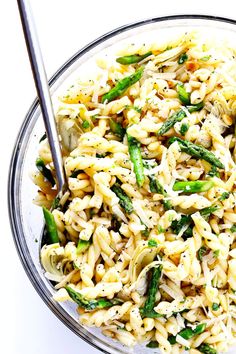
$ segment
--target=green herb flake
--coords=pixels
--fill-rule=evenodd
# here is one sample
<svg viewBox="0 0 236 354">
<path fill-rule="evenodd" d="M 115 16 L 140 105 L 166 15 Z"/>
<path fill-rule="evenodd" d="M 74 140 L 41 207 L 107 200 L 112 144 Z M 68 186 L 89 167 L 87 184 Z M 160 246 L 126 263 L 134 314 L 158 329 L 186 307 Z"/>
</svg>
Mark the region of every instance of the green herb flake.
<svg viewBox="0 0 236 354">
<path fill-rule="evenodd" d="M 236 225 L 233 225 L 230 229 L 231 232 L 236 232 Z"/>
<path fill-rule="evenodd" d="M 163 229 L 159 224 L 157 227 L 159 235 L 160 233 L 164 233 L 165 231 L 164 227 Z"/>
<path fill-rule="evenodd" d="M 82 128 L 87 129 L 90 127 L 90 123 L 86 120 L 84 122 L 83 120 L 82 127 Z"/>
<path fill-rule="evenodd" d="M 178 64 L 182 64 L 188 60 L 188 55 L 185 53 L 184 53 L 181 55 L 180 56 L 178 60 Z"/>
<path fill-rule="evenodd" d="M 183 137 L 185 135 L 189 128 L 189 124 L 185 123 L 183 123 L 180 128 L 180 133 Z"/>
<path fill-rule="evenodd" d="M 212 304 L 212 309 L 213 311 L 217 311 L 219 308 L 220 307 L 219 304 L 215 303 Z"/>
<path fill-rule="evenodd" d="M 214 258 L 218 258 L 220 253 L 220 250 L 216 250 L 213 252 Z"/>
<path fill-rule="evenodd" d="M 200 58 L 201 61 L 206 62 L 211 58 L 211 55 L 206 55 L 208 56 L 202 56 L 204 57 Z"/>
<path fill-rule="evenodd" d="M 229 198 L 230 194 L 230 192 L 223 192 L 220 198 L 219 197 L 219 201 L 223 201 Z"/>
<path fill-rule="evenodd" d="M 204 246 L 203 246 L 198 250 L 197 254 L 198 258 L 198 260 L 202 261 L 202 258 L 206 255 L 207 251 L 207 248 Z"/>
<path fill-rule="evenodd" d="M 219 172 L 216 166 L 212 166 L 212 167 L 208 173 L 207 172 L 207 176 L 212 177 L 216 177 L 214 176 L 219 177 L 220 176 Z"/>
<path fill-rule="evenodd" d="M 157 243 L 154 239 L 150 239 L 149 241 L 148 239 L 148 247 L 157 247 L 158 244 Z"/>
<path fill-rule="evenodd" d="M 145 346 L 148 348 L 158 348 L 159 347 L 159 343 L 156 341 L 151 341 Z"/>
</svg>

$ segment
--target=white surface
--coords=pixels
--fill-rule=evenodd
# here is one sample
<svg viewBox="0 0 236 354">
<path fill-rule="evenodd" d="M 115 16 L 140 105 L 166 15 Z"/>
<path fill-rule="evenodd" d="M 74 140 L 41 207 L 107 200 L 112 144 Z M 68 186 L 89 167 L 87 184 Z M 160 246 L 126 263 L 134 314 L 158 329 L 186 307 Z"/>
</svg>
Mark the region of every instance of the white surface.
<svg viewBox="0 0 236 354">
<path fill-rule="evenodd" d="M 1 160 L 0 166 L 1 228 L 0 262 L 1 280 L 1 289 L 0 293 L 1 307 L 1 330 L 0 351 L 6 354 L 88 354 L 100 353 L 82 341 L 66 328 L 50 311 L 39 297 L 25 274 L 18 257 L 13 243 L 8 219 L 6 195 L 6 186 L 9 161 L 16 136 L 25 114 L 35 96 L 35 91 L 32 79 L 18 15 L 16 1 L 10 0 L 6 1 L 0 0 L 0 22 L 1 44 L 0 64 L 1 130 L 0 142 Z M 187 0 L 171 0 L 167 1 L 149 0 L 141 1 L 121 0 L 113 1 L 109 0 L 91 1 L 67 0 L 31 0 L 37 25 L 48 76 L 52 75 L 61 64 L 82 46 L 106 32 L 118 26 L 144 18 L 180 13 L 200 13 L 236 18 L 236 6 L 233 1 Z"/>
</svg>

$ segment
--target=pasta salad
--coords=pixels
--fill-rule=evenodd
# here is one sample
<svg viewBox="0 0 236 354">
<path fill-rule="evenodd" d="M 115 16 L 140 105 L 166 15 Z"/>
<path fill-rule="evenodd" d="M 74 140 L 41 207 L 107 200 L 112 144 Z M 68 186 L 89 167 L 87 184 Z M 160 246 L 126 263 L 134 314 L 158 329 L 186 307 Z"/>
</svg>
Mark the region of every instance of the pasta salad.
<svg viewBox="0 0 236 354">
<path fill-rule="evenodd" d="M 41 139 L 39 145 L 39 156 L 36 161 L 37 170 L 32 175 L 33 182 L 39 187 L 34 202 L 43 208 L 47 231 L 41 251 L 41 260 L 47 278 L 53 282 L 55 289 L 54 299 L 58 301 L 73 301 L 78 305 L 79 320 L 82 325 L 101 327 L 102 333 L 130 347 L 141 343 L 149 348 L 159 348 L 161 353 L 181 353 L 188 349 L 190 354 L 227 352 L 228 348 L 234 344 L 236 335 L 236 196 L 235 192 L 236 172 L 235 126 L 236 104 L 236 49 L 218 41 L 207 41 L 196 33 L 185 33 L 176 40 L 160 45 L 156 43 L 139 45 L 133 44 L 126 46 L 114 57 L 102 57 L 97 60 L 97 74 L 87 80 L 76 80 L 60 98 L 56 116 L 69 190 L 59 202 L 56 197 L 57 193 L 54 168 L 46 134 Z"/>
</svg>

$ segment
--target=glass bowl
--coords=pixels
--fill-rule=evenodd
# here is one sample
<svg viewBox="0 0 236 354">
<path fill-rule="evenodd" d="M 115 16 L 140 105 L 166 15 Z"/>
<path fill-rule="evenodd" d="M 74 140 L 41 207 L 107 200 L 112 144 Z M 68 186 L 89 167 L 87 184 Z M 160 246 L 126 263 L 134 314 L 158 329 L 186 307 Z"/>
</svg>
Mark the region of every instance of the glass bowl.
<svg viewBox="0 0 236 354">
<path fill-rule="evenodd" d="M 119 354 L 130 353 L 132 350 L 102 335 L 98 329 L 85 327 L 79 324 L 75 303 L 57 303 L 52 298 L 54 290 L 51 284 L 44 276 L 44 272 L 40 264 L 38 239 L 41 233 L 43 225 L 42 209 L 32 204 L 32 200 L 36 193 L 37 189 L 30 180 L 29 172 L 35 170 L 35 161 L 37 154 L 39 138 L 43 135 L 44 131 L 38 100 L 35 100 L 25 118 L 19 133 L 13 153 L 9 175 L 9 212 L 12 231 L 18 253 L 27 274 L 38 293 L 48 306 L 58 317 L 62 322 L 83 339 L 104 353 Z M 149 19 L 121 27 L 102 36 L 79 51 L 60 68 L 50 80 L 51 91 L 53 98 L 57 97 L 59 91 L 70 83 L 75 75 L 81 74 L 91 67 L 97 55 L 116 51 L 117 46 L 121 46 L 125 41 L 130 43 L 149 40 L 165 40 L 177 34 L 196 29 L 206 35 L 212 35 L 236 41 L 236 21 L 223 18 L 198 15 L 178 15 L 173 16 Z M 137 354 L 153 353 L 153 350 L 140 345 L 134 348 Z M 229 353 L 233 354 L 235 347 Z"/>
</svg>

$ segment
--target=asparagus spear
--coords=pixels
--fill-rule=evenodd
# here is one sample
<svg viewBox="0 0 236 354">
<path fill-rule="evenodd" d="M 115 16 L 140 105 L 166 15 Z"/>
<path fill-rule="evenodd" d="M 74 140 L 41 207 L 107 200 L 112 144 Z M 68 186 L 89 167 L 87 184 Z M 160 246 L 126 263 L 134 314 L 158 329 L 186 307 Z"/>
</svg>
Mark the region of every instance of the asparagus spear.
<svg viewBox="0 0 236 354">
<path fill-rule="evenodd" d="M 136 54 L 120 57 L 117 58 L 116 61 L 117 62 L 124 65 L 128 65 L 132 64 L 137 63 L 149 56 L 152 55 L 152 52 L 150 51 L 142 55 L 138 54 Z"/>
<path fill-rule="evenodd" d="M 119 199 L 119 202 L 120 204 L 125 210 L 128 214 L 132 213 L 133 209 L 133 207 L 132 202 L 130 198 L 122 189 L 118 183 L 115 183 L 111 188 L 112 191 L 116 194 Z"/>
<path fill-rule="evenodd" d="M 168 140 L 169 145 L 177 141 L 180 147 L 181 151 L 185 152 L 190 155 L 196 158 L 202 159 L 217 167 L 224 169 L 224 166 L 218 158 L 211 152 L 206 149 L 200 145 L 195 144 L 186 140 L 181 139 L 177 137 L 173 137 Z"/>
<path fill-rule="evenodd" d="M 212 347 L 208 344 L 204 343 L 200 345 L 197 349 L 199 351 L 205 354 L 217 354 L 217 351 Z"/>
<path fill-rule="evenodd" d="M 178 334 L 179 335 L 183 338 L 187 340 L 190 339 L 195 336 L 204 332 L 206 328 L 206 324 L 204 322 L 203 324 L 199 324 L 194 330 L 190 328 L 186 328 L 180 331 Z M 172 345 L 176 343 L 176 336 L 169 336 L 168 340 Z"/>
<path fill-rule="evenodd" d="M 183 120 L 186 116 L 186 112 L 182 109 L 179 110 L 179 111 L 170 116 L 170 118 L 165 121 L 159 130 L 157 134 L 159 135 L 163 135 L 164 134 L 175 125 L 176 122 L 179 122 Z M 190 113 L 201 110 L 203 107 L 203 102 L 199 102 L 201 103 L 195 105 L 187 106 L 186 107 Z"/>
<path fill-rule="evenodd" d="M 85 298 L 79 293 L 70 287 L 68 286 L 65 287 L 65 288 L 72 299 L 75 302 L 81 307 L 82 307 L 86 310 L 93 310 L 96 308 L 100 309 L 108 307 L 112 307 L 112 306 L 121 304 L 123 302 L 120 300 L 115 298 L 110 300 L 104 299 L 106 298 L 101 298 L 93 300 L 89 300 Z"/>
<path fill-rule="evenodd" d="M 37 158 L 36 162 L 36 166 L 38 169 L 47 180 L 51 183 L 52 187 L 55 185 L 55 181 L 52 174 L 51 170 L 46 167 L 44 162 L 41 158 Z"/>
<path fill-rule="evenodd" d="M 177 112 L 170 116 L 170 118 L 165 121 L 159 130 L 157 134 L 159 135 L 163 135 L 164 134 L 173 127 L 176 122 L 182 121 L 182 119 L 186 117 L 186 112 L 181 109 Z"/>
<path fill-rule="evenodd" d="M 141 311 L 142 318 L 143 317 L 151 317 L 157 315 L 158 318 L 162 315 L 156 313 L 153 309 L 155 304 L 156 299 L 156 295 L 158 288 L 160 279 L 162 272 L 162 267 L 160 264 L 158 267 L 154 268 L 151 269 L 151 276 L 148 289 L 147 298 L 145 302 L 144 306 Z"/>
<path fill-rule="evenodd" d="M 47 233 L 50 243 L 57 243 L 59 242 L 58 231 L 57 233 L 57 228 L 53 214 L 47 209 L 44 207 L 43 206 L 43 211 L 46 227 Z"/>
<path fill-rule="evenodd" d="M 89 247 L 91 243 L 91 241 L 87 241 L 85 240 L 79 239 L 77 246 L 77 254 L 80 254 L 85 252 Z"/>
<path fill-rule="evenodd" d="M 167 194 L 164 189 L 160 182 L 152 175 L 149 175 L 150 185 L 150 190 L 152 193 L 156 193 L 161 194 L 165 196 L 167 196 Z M 165 210 L 169 210 L 172 209 L 171 201 L 169 200 L 165 200 L 164 198 L 163 202 L 164 208 Z"/>
<path fill-rule="evenodd" d="M 136 181 L 139 187 L 142 187 L 143 184 L 145 179 L 143 163 L 141 154 L 140 145 L 140 144 L 134 137 L 127 135 L 128 144 L 128 148 L 130 156 L 130 158 L 134 166 L 134 170 L 136 177 Z"/>
<path fill-rule="evenodd" d="M 138 81 L 139 81 L 142 76 L 144 68 L 145 67 L 140 67 L 135 73 L 131 75 L 126 77 L 118 82 L 115 86 L 114 88 L 113 88 L 107 93 L 102 96 L 102 98 L 101 102 L 103 103 L 106 102 L 104 101 L 109 102 L 120 96 L 124 94 L 127 89 Z"/>
<path fill-rule="evenodd" d="M 198 111 L 202 109 L 204 105 L 203 101 L 199 103 L 194 105 L 187 106 L 187 108 L 190 114 L 191 113 Z"/>
<path fill-rule="evenodd" d="M 153 310 L 149 311 L 150 312 L 146 312 L 145 313 L 144 308 L 140 308 L 140 313 L 143 319 L 144 317 L 153 318 L 159 318 L 164 316 L 160 314 Z"/>
<path fill-rule="evenodd" d="M 183 84 L 177 84 L 177 91 L 180 101 L 185 105 L 190 105 L 190 93 L 187 92 L 184 87 Z"/>
<path fill-rule="evenodd" d="M 198 193 L 207 191 L 213 187 L 214 185 L 215 184 L 211 181 L 178 181 L 174 183 L 173 188 L 174 191 L 181 191 L 185 193 Z"/>
<path fill-rule="evenodd" d="M 120 138 L 122 139 L 123 138 L 125 134 L 125 129 L 120 125 L 122 124 L 118 123 L 112 119 L 110 121 L 110 128 L 112 132 Z"/>
</svg>

